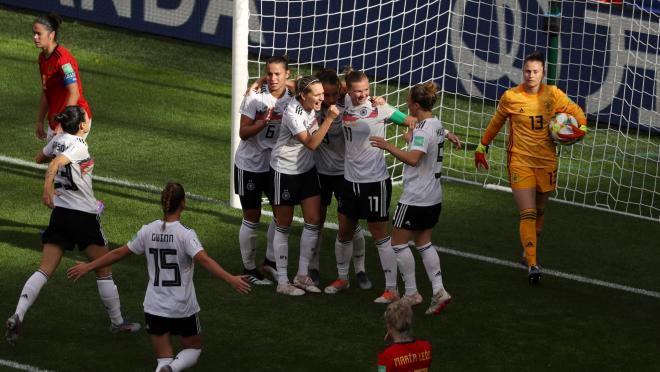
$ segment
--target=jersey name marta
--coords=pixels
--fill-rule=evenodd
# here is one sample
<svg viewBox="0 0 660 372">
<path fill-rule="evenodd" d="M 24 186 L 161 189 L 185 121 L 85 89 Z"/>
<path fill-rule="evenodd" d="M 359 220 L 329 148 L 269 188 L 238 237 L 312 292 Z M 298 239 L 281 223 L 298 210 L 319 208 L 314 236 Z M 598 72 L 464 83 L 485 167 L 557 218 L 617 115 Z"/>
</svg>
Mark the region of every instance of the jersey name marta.
<svg viewBox="0 0 660 372">
<path fill-rule="evenodd" d="M 245 140 L 241 140 L 237 149 L 235 156 L 235 164 L 239 169 L 251 172 L 260 173 L 269 171 L 269 164 L 271 151 L 275 144 L 280 130 L 282 116 L 286 108 L 288 103 L 292 98 L 293 94 L 287 90 L 282 97 L 278 98 L 274 97 L 270 92 L 267 84 L 264 84 L 260 92 L 252 93 L 244 98 L 239 113 L 253 120 L 262 120 L 266 117 L 269 108 L 274 108 L 265 128 L 255 135 Z"/>
<path fill-rule="evenodd" d="M 286 174 L 301 174 L 306 172 L 314 167 L 314 162 L 313 151 L 308 148 L 297 139 L 296 135 L 306 131 L 310 135 L 318 130 L 318 124 L 316 112 L 312 110 L 308 112 L 302 106 L 296 99 L 292 99 L 289 103 L 283 116 L 280 131 L 277 141 L 272 151 L 270 165 L 275 171 Z"/>
<path fill-rule="evenodd" d="M 349 181 L 359 183 L 378 182 L 389 178 L 383 152 L 384 151 L 371 145 L 368 137 L 373 136 L 384 137 L 385 133 L 384 121 L 389 119 L 396 109 L 388 104 L 381 105 L 374 107 L 370 97 L 363 105 L 353 106 L 350 95 L 346 95 L 344 102 L 344 111 L 342 117 L 345 140 L 345 151 L 344 178 Z"/>
<path fill-rule="evenodd" d="M 419 340 L 411 342 L 394 343 L 385 349 L 378 357 L 378 372 L 425 372 L 429 370 L 432 359 L 432 346 L 428 341 Z"/>
<path fill-rule="evenodd" d="M 38 60 L 42 84 L 42 88 L 47 100 L 48 106 L 48 115 L 49 125 L 51 129 L 55 129 L 59 124 L 53 120 L 55 114 L 63 111 L 66 105 L 69 94 L 67 86 L 77 82 L 79 97 L 76 104 L 84 109 L 88 117 L 91 118 L 91 112 L 88 104 L 84 98 L 82 85 L 79 74 L 78 65 L 76 61 L 67 49 L 59 44 L 47 59 L 43 53 L 40 54 Z"/>
<path fill-rule="evenodd" d="M 83 138 L 67 133 L 60 133 L 51 139 L 51 141 L 41 150 L 46 157 L 54 158 L 60 155 L 66 156 L 71 162 L 65 166 L 59 167 L 54 182 L 56 192 L 60 194 L 54 196 L 54 206 L 76 210 L 89 213 L 97 214 L 97 203 L 93 193 L 92 184 L 92 173 L 94 166 L 94 161 L 91 157 L 88 151 L 88 146 Z"/>
<path fill-rule="evenodd" d="M 421 121 L 416 125 L 411 142 L 408 146 L 408 151 L 421 151 L 425 153 L 416 166 L 404 165 L 403 176 L 403 192 L 400 198 L 400 203 L 415 206 L 429 206 L 437 204 L 442 201 L 442 192 L 440 181 L 444 149 L 444 142 L 445 138 L 444 129 L 441 122 L 435 117 Z"/>
<path fill-rule="evenodd" d="M 337 107 L 340 113 L 332 123 L 326 135 L 321 143 L 314 153 L 314 159 L 318 173 L 326 175 L 344 175 L 345 143 L 342 122 L 343 104 L 338 102 Z M 323 123 L 327 114 L 328 108 L 322 105 L 318 119 L 319 124 Z"/>
<path fill-rule="evenodd" d="M 194 230 L 186 227 L 179 222 L 167 222 L 163 230 L 163 220 L 156 220 L 142 227 L 137 234 L 128 244 L 129 250 L 134 254 L 146 256 L 149 276 L 149 282 L 143 304 L 145 312 L 153 315 L 171 318 L 184 318 L 199 312 L 200 308 L 197 301 L 193 282 L 194 266 L 193 257 L 203 249 Z"/>
</svg>

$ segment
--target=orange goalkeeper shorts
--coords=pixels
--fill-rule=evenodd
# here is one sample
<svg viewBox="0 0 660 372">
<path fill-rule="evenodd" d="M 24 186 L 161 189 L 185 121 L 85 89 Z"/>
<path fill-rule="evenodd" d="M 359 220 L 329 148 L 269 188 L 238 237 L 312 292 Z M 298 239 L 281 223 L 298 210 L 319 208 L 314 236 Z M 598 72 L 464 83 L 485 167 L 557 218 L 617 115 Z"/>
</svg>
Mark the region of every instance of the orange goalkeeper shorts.
<svg viewBox="0 0 660 372">
<path fill-rule="evenodd" d="M 543 193 L 553 191 L 556 187 L 557 167 L 556 165 L 539 168 L 534 168 L 527 166 L 509 164 L 508 170 L 509 172 L 509 180 L 512 189 L 517 189 L 536 188 L 537 191 Z"/>
</svg>

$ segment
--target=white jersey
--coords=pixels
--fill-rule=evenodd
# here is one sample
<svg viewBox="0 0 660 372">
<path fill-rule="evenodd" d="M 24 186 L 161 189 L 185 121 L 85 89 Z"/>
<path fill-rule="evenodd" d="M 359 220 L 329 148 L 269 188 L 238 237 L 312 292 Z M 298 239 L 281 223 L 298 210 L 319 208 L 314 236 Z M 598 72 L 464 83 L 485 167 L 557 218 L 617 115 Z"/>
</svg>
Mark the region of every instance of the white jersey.
<svg viewBox="0 0 660 372">
<path fill-rule="evenodd" d="M 129 250 L 134 254 L 146 256 L 149 276 L 149 282 L 143 304 L 145 312 L 153 315 L 170 318 L 182 318 L 191 316 L 200 310 L 196 297 L 193 281 L 194 265 L 193 257 L 203 249 L 194 230 L 182 225 L 179 221 L 167 223 L 163 231 L 163 220 L 156 220 L 142 227 L 137 234 L 128 244 Z"/>
<path fill-rule="evenodd" d="M 43 154 L 48 157 L 54 158 L 60 155 L 66 156 L 71 162 L 65 166 L 59 168 L 55 177 L 55 188 L 57 193 L 54 197 L 54 206 L 59 207 L 76 210 L 89 213 L 97 214 L 97 204 L 92 187 L 92 174 L 94 162 L 89 153 L 87 144 L 83 138 L 67 133 L 60 133 L 51 139 L 51 140 L 42 150 Z"/>
<path fill-rule="evenodd" d="M 399 203 L 416 206 L 431 206 L 442 202 L 442 192 L 440 181 L 444 149 L 445 133 L 441 122 L 436 117 L 432 117 L 417 124 L 413 132 L 413 136 L 411 142 L 408 146 L 408 151 L 418 150 L 425 153 L 416 166 L 404 165 L 403 176 L 403 190 Z"/>
<path fill-rule="evenodd" d="M 344 175 L 345 142 L 342 124 L 343 103 L 338 103 L 337 107 L 339 111 L 339 114 L 332 123 L 326 135 L 321 143 L 314 153 L 314 160 L 319 174 L 330 175 Z M 322 105 L 318 118 L 319 124 L 323 123 L 327 114 L 328 108 Z"/>
<path fill-rule="evenodd" d="M 348 93 L 345 98 L 345 109 L 342 117 L 346 148 L 345 153 L 344 178 L 349 181 L 359 183 L 378 182 L 389 178 L 383 152 L 384 151 L 371 145 L 368 137 L 373 136 L 385 137 L 385 123 L 397 109 L 387 104 L 374 107 L 370 97 L 364 104 L 354 107 Z"/>
<path fill-rule="evenodd" d="M 282 118 L 282 122 L 278 138 L 271 155 L 270 166 L 276 171 L 281 173 L 294 175 L 305 173 L 314 167 L 314 162 L 313 151 L 308 148 L 298 140 L 295 136 L 300 133 L 307 131 L 310 135 L 318 130 L 318 124 L 316 112 L 313 110 L 307 112 L 295 98 L 289 102 Z"/>
<path fill-rule="evenodd" d="M 240 169 L 251 172 L 259 173 L 269 171 L 269 165 L 271 150 L 274 146 L 278 137 L 282 116 L 286 108 L 288 103 L 292 99 L 293 95 L 288 89 L 281 98 L 277 99 L 269 91 L 267 84 L 264 84 L 260 92 L 250 94 L 244 98 L 241 106 L 240 113 L 254 120 L 264 120 L 269 108 L 273 108 L 270 119 L 265 127 L 257 134 L 245 140 L 241 140 L 237 149 L 235 156 L 235 165 Z"/>
</svg>

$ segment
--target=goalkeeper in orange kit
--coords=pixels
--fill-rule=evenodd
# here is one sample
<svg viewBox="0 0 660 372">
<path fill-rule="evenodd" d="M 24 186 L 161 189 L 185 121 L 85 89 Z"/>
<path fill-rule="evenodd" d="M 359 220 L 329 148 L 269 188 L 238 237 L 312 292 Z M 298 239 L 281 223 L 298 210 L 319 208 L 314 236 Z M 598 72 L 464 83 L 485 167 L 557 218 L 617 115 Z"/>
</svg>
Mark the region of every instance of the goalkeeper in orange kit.
<svg viewBox="0 0 660 372">
<path fill-rule="evenodd" d="M 475 152 L 475 166 L 489 169 L 485 155 L 489 144 L 509 118 L 510 132 L 507 143 L 507 162 L 510 183 L 514 199 L 520 211 L 520 238 L 528 269 L 528 279 L 531 284 L 537 284 L 541 277 L 541 271 L 537 262 L 537 239 L 544 221 L 544 209 L 551 192 L 556 188 L 557 167 L 556 146 L 548 132 L 548 122 L 558 111 L 575 116 L 581 128 L 574 128 L 573 134 L 563 138 L 569 140 L 579 140 L 587 133 L 586 117 L 582 109 L 569 99 L 567 95 L 555 86 L 542 83 L 545 72 L 545 62 L 542 52 L 533 52 L 525 57 L 523 67 L 523 83 L 508 90 L 502 95 L 495 114 L 491 120 Z"/>
</svg>

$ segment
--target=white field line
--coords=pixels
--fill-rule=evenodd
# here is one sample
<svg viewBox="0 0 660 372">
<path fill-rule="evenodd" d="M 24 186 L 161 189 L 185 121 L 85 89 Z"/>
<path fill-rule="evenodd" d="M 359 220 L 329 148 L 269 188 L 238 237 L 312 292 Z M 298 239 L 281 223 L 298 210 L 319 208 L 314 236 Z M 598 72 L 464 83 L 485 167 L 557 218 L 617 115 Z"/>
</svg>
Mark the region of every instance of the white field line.
<svg viewBox="0 0 660 372">
<path fill-rule="evenodd" d="M 32 366 L 28 365 L 22 364 L 8 360 L 0 359 L 0 366 L 4 366 L 15 369 L 24 371 L 33 372 L 51 372 L 51 371 Z"/>
<path fill-rule="evenodd" d="M 660 298 L 660 292 L 642 289 L 596 279 L 593 279 L 576 274 L 572 274 L 544 268 L 543 274 L 549 276 L 553 276 L 578 282 L 627 292 L 650 297 Z M 513 268 L 524 270 L 525 268 L 517 262 L 509 261 L 487 256 L 464 252 L 448 248 L 436 246 L 436 250 L 443 253 L 498 265 Z M 94 179 L 100 182 L 155 193 L 160 193 L 161 188 L 151 185 L 133 182 L 107 177 L 94 176 Z M 38 169 L 45 169 L 45 165 L 39 165 L 23 160 L 0 155 L 0 162 L 23 166 Z M 208 202 L 215 204 L 228 205 L 229 202 L 205 196 L 187 193 L 187 197 L 196 200 Z M 323 227 L 333 230 L 337 230 L 338 226 L 334 223 L 326 222 Z M 262 210 L 261 214 L 272 217 L 272 211 Z M 294 221 L 301 223 L 304 222 L 302 218 L 294 216 Z M 369 232 L 363 228 L 365 235 L 370 236 Z"/>
</svg>

